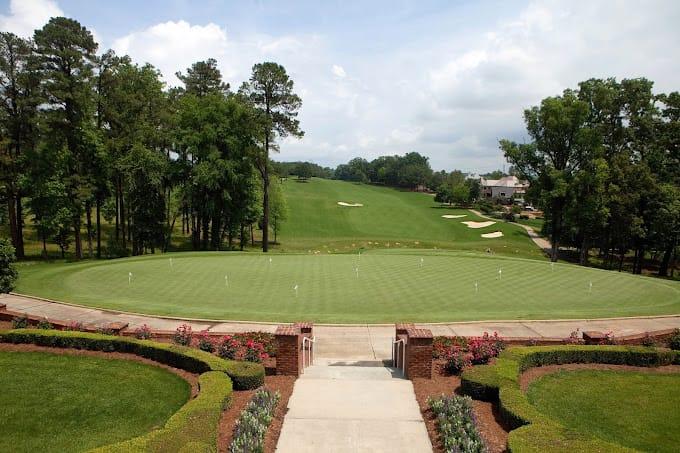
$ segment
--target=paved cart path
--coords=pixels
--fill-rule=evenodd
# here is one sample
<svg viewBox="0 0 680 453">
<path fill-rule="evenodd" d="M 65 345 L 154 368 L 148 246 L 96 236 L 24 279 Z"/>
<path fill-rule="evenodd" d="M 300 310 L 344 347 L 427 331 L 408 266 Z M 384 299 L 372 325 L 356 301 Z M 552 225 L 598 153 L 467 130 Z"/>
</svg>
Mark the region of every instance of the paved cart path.
<svg viewBox="0 0 680 453">
<path fill-rule="evenodd" d="M 424 323 L 415 326 L 432 330 L 434 335 L 480 336 L 485 332 L 495 332 L 504 337 L 557 338 L 567 338 L 571 332 L 577 329 L 610 332 L 615 336 L 629 335 L 664 329 L 680 328 L 680 314 L 669 316 L 620 318 L 581 320 L 526 320 L 459 322 L 430 324 Z M 79 321 L 85 324 L 102 324 L 108 322 L 127 322 L 131 330 L 144 324 L 155 330 L 173 331 L 181 324 L 187 323 L 196 331 L 207 329 L 212 332 L 225 333 L 252 331 L 275 332 L 277 323 L 229 322 L 202 320 L 187 320 L 134 314 L 83 307 L 26 296 L 11 294 L 0 294 L 0 304 L 6 304 L 8 310 L 37 316 L 66 321 Z M 377 325 L 331 325 L 315 324 L 314 333 L 320 340 L 317 346 L 319 356 L 331 359 L 361 361 L 385 360 L 391 358 L 391 339 L 394 335 L 393 324 Z"/>
</svg>

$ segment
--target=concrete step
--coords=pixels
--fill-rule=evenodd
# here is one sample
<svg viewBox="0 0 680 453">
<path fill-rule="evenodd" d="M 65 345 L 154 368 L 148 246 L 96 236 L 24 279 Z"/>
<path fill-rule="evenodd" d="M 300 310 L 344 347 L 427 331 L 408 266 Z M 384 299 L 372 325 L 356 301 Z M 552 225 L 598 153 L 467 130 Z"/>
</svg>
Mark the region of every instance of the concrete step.
<svg viewBox="0 0 680 453">
<path fill-rule="evenodd" d="M 404 379 L 400 370 L 394 368 L 382 366 L 381 362 L 379 367 L 375 365 L 364 366 L 342 365 L 315 365 L 305 368 L 304 372 L 299 379 L 316 379 L 339 380 L 364 380 L 368 381 L 385 380 Z"/>
</svg>

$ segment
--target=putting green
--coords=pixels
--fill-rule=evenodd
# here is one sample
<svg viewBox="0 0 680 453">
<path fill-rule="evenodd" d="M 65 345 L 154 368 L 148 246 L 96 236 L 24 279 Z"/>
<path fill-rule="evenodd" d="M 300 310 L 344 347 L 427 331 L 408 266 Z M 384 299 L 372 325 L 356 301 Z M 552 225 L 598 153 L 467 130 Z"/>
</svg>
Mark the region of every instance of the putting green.
<svg viewBox="0 0 680 453">
<path fill-rule="evenodd" d="M 286 322 L 304 319 L 318 322 L 369 323 L 404 321 L 427 322 L 502 319 L 589 318 L 619 316 L 674 314 L 680 312 L 680 283 L 563 264 L 552 265 L 540 261 L 448 252 L 383 251 L 354 255 L 325 255 L 230 253 L 174 254 L 75 264 L 36 264 L 21 266 L 17 292 L 96 307 L 150 314 L 198 318 Z"/>
</svg>

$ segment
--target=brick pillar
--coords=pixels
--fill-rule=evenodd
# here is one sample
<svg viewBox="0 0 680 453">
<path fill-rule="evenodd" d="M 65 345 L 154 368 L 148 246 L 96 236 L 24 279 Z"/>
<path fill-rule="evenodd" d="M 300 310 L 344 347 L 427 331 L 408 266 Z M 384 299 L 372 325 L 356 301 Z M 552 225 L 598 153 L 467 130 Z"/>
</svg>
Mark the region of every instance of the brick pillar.
<svg viewBox="0 0 680 453">
<path fill-rule="evenodd" d="M 410 328 L 406 330 L 408 335 L 406 354 L 406 365 L 405 374 L 408 379 L 419 378 L 431 379 L 433 346 L 433 337 L 432 332 L 428 329 L 422 329 Z"/>
<path fill-rule="evenodd" d="M 275 334 L 277 347 L 276 370 L 276 375 L 283 375 L 300 376 L 302 368 L 302 357 L 301 353 L 302 345 L 302 337 L 299 326 L 282 325 L 277 327 Z"/>
</svg>

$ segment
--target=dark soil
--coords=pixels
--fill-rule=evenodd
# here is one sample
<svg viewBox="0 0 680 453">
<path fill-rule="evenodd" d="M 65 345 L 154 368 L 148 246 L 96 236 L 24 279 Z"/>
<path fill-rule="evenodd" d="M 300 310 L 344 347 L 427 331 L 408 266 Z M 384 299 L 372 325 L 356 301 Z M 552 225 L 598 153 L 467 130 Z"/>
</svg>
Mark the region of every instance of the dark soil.
<svg viewBox="0 0 680 453">
<path fill-rule="evenodd" d="M 446 374 L 443 368 L 444 361 L 439 360 L 433 361 L 432 379 L 414 379 L 413 384 L 417 400 L 427 428 L 435 453 L 443 453 L 444 449 L 439 441 L 434 415 L 429 409 L 427 403 L 428 397 L 435 397 L 445 394 L 460 393 L 460 377 Z M 477 427 L 490 453 L 501 453 L 506 451 L 508 431 L 500 424 L 496 406 L 491 403 L 474 400 L 474 413 Z"/>
</svg>

